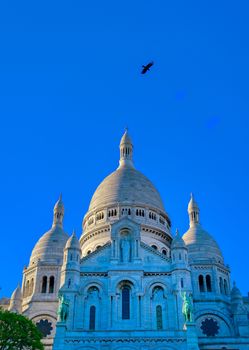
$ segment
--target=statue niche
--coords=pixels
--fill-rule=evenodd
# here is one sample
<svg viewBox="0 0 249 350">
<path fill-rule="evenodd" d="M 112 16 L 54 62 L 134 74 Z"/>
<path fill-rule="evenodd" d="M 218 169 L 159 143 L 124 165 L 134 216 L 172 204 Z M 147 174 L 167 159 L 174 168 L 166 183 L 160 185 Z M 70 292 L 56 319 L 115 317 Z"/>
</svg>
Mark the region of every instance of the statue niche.
<svg viewBox="0 0 249 350">
<path fill-rule="evenodd" d="M 125 263 L 131 261 L 131 242 L 129 232 L 125 231 L 127 232 L 122 233 L 120 238 L 120 251 L 121 261 Z"/>
</svg>

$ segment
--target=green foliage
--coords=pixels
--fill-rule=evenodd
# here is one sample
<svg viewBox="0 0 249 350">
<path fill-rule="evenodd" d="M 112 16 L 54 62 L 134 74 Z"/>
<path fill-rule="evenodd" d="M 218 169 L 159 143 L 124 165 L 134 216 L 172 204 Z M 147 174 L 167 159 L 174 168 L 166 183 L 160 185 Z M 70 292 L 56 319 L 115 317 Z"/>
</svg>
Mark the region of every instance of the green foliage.
<svg viewBox="0 0 249 350">
<path fill-rule="evenodd" d="M 21 315 L 0 309 L 0 350 L 43 350 L 44 348 L 41 342 L 42 335 L 32 321 L 25 317 Z"/>
</svg>

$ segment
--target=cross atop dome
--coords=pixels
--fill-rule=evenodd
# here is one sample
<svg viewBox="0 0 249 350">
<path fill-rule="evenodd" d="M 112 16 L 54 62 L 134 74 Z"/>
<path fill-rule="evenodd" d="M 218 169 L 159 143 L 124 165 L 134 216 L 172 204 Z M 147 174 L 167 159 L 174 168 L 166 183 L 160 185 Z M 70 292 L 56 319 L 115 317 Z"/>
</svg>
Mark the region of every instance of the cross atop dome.
<svg viewBox="0 0 249 350">
<path fill-rule="evenodd" d="M 128 128 L 126 128 L 124 133 L 121 139 L 120 144 L 120 153 L 119 168 L 124 166 L 134 168 L 133 159 L 133 146 L 131 138 L 128 133 Z"/>
</svg>

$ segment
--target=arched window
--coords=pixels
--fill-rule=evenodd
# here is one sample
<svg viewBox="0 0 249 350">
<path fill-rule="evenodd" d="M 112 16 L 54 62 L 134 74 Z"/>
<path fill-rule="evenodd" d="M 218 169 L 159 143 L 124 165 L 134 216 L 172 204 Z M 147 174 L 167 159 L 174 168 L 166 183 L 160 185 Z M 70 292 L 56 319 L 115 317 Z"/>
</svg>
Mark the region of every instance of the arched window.
<svg viewBox="0 0 249 350">
<path fill-rule="evenodd" d="M 87 253 L 88 256 L 91 252 L 91 250 L 88 250 Z"/>
<path fill-rule="evenodd" d="M 206 282 L 207 292 L 212 292 L 212 288 L 211 277 L 210 275 L 206 275 Z"/>
<path fill-rule="evenodd" d="M 25 293 L 25 297 L 29 296 L 30 283 L 29 279 L 26 284 Z"/>
<path fill-rule="evenodd" d="M 156 308 L 156 318 L 157 326 L 157 330 L 162 330 L 163 328 L 162 312 L 162 307 L 159 305 L 157 305 Z"/>
<path fill-rule="evenodd" d="M 49 283 L 49 293 L 53 293 L 54 291 L 54 276 L 50 276 Z"/>
<path fill-rule="evenodd" d="M 167 256 L 167 250 L 165 249 L 163 249 L 162 252 L 163 255 Z"/>
<path fill-rule="evenodd" d="M 124 286 L 122 289 L 122 319 L 130 319 L 130 288 L 128 286 Z"/>
<path fill-rule="evenodd" d="M 156 245 L 151 245 L 152 248 L 156 250 L 158 249 Z"/>
<path fill-rule="evenodd" d="M 224 279 L 224 292 L 227 296 L 228 294 L 228 286 L 227 281 L 228 280 Z"/>
<path fill-rule="evenodd" d="M 205 292 L 204 283 L 204 279 L 203 275 L 199 275 L 199 288 L 200 292 Z"/>
<path fill-rule="evenodd" d="M 179 253 L 179 260 L 183 259 L 182 258 L 181 253 Z"/>
<path fill-rule="evenodd" d="M 220 276 L 219 281 L 220 293 L 223 294 L 224 292 L 224 287 L 223 280 Z"/>
<path fill-rule="evenodd" d="M 34 286 L 34 279 L 33 278 L 31 279 L 30 288 L 29 294 L 30 296 L 33 292 Z"/>
<path fill-rule="evenodd" d="M 96 314 L 96 308 L 95 306 L 91 306 L 90 309 L 89 325 L 89 330 L 93 330 L 91 331 L 95 330 Z"/>
<path fill-rule="evenodd" d="M 184 288 L 184 281 L 182 277 L 180 281 L 181 283 L 181 288 Z"/>
<path fill-rule="evenodd" d="M 42 280 L 42 284 L 41 293 L 46 293 L 47 289 L 47 276 L 43 276 Z"/>
</svg>

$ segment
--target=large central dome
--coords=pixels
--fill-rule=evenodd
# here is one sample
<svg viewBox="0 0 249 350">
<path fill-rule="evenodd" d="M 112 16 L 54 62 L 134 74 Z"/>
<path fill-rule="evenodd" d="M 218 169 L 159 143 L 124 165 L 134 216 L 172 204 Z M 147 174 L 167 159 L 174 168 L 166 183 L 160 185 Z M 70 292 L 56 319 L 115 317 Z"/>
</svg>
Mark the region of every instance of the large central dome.
<svg viewBox="0 0 249 350">
<path fill-rule="evenodd" d="M 146 243 L 160 250 L 168 251 L 169 245 L 172 239 L 170 231 L 170 219 L 165 211 L 163 203 L 159 193 L 150 180 L 139 171 L 135 169 L 133 162 L 133 147 L 131 139 L 126 131 L 121 139 L 120 146 L 120 154 L 119 167 L 102 181 L 96 190 L 91 200 L 88 211 L 84 217 L 82 225 L 83 231 L 80 241 L 83 255 L 84 256 L 94 251 L 104 244 L 110 241 L 110 233 L 112 229 L 112 225 L 122 219 L 127 218 L 140 226 L 142 240 Z"/>
<path fill-rule="evenodd" d="M 153 208 L 165 212 L 164 207 L 159 193 L 149 179 L 148 179 L 140 172 L 135 169 L 133 163 L 133 147 L 131 139 L 126 129 L 126 131 L 120 141 L 120 163 L 118 169 L 105 178 L 96 190 L 90 203 L 89 210 L 90 211 L 103 207 L 120 204 L 125 205 L 134 205 Z"/>
<path fill-rule="evenodd" d="M 162 201 L 158 192 L 149 179 L 145 177 L 142 173 L 131 167 L 122 166 L 104 179 L 95 192 L 90 203 L 89 211 L 105 206 L 115 205 L 119 203 L 130 205 L 134 204 L 144 206 L 149 206 L 164 211 L 164 207 Z"/>
</svg>

